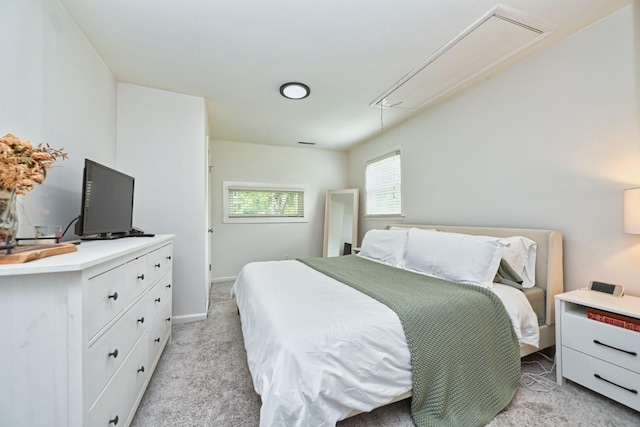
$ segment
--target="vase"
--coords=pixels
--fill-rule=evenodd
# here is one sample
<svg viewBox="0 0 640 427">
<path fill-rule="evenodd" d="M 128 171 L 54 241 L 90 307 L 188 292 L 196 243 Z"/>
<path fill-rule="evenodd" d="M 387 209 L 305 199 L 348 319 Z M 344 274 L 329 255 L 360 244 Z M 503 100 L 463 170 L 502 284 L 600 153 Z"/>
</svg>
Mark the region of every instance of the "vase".
<svg viewBox="0 0 640 427">
<path fill-rule="evenodd" d="M 16 189 L 10 191 L 0 189 L 0 249 L 10 249 L 15 247 L 18 228 L 18 218 L 16 205 L 17 201 Z"/>
</svg>

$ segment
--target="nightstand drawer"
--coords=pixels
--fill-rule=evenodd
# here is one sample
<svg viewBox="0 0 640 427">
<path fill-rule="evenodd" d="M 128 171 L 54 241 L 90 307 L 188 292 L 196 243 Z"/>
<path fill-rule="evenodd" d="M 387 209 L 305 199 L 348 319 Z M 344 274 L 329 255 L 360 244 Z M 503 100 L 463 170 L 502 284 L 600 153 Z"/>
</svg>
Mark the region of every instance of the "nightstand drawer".
<svg viewBox="0 0 640 427">
<path fill-rule="evenodd" d="M 562 351 L 562 371 L 564 377 L 582 385 L 632 408 L 636 410 L 640 410 L 640 398 L 639 394 L 640 382 L 640 374 L 635 373 L 563 346 Z"/>
<path fill-rule="evenodd" d="M 640 374 L 640 333 L 583 317 L 580 312 L 569 311 L 562 314 L 562 346 L 571 348 Z"/>
</svg>

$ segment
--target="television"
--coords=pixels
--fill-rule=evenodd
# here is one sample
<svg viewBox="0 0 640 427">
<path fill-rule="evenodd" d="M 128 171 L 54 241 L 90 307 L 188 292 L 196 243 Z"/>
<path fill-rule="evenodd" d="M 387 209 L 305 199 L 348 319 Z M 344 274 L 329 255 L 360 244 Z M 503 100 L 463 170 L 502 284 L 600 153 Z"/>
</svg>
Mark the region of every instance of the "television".
<svg viewBox="0 0 640 427">
<path fill-rule="evenodd" d="M 91 160 L 85 159 L 83 176 L 81 213 L 75 227 L 75 234 L 85 240 L 98 239 L 112 239 L 130 236 L 133 230 L 132 224 L 133 214 L 134 190 L 135 178 Z"/>
</svg>

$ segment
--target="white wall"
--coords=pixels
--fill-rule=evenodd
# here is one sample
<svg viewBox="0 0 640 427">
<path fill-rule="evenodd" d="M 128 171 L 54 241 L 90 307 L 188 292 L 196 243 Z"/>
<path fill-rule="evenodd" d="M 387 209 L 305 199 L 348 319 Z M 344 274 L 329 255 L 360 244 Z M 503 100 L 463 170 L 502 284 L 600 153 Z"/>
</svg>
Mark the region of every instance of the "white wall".
<svg viewBox="0 0 640 427">
<path fill-rule="evenodd" d="M 206 318 L 208 278 L 207 201 L 206 187 L 207 183 L 206 166 L 207 153 L 206 140 L 207 134 L 205 99 L 123 83 L 118 83 L 118 132 L 117 161 L 118 169 L 135 177 L 134 226 L 152 234 L 175 234 L 173 265 L 173 315 L 178 322 Z"/>
<path fill-rule="evenodd" d="M 495 77 L 353 149 L 349 155 L 350 185 L 364 188 L 364 161 L 402 145 L 403 207 L 407 223 L 429 223 L 548 228 L 564 232 L 565 289 L 570 290 L 586 286 L 591 279 L 624 284 L 628 294 L 640 295 L 640 236 L 624 235 L 622 229 L 622 190 L 640 185 L 640 6 L 627 8 Z M 360 233 L 392 221 L 364 220 Z"/>
<path fill-rule="evenodd" d="M 212 244 L 212 266 L 214 279 L 236 276 L 244 264 L 252 261 L 284 259 L 284 255 L 288 254 L 289 259 L 322 255 L 325 194 L 327 190 L 347 188 L 347 154 L 343 152 L 303 148 L 280 147 L 215 140 L 211 146 L 212 184 L 211 188 L 213 237 Z M 301 223 L 247 224 L 223 224 L 222 181 L 233 181 L 307 185 L 309 194 L 305 208 L 309 222 Z"/>
<path fill-rule="evenodd" d="M 33 237 L 33 226 L 39 224 L 57 224 L 65 226 L 80 213 L 80 197 L 82 181 L 82 170 L 85 156 L 106 164 L 114 164 L 116 137 L 116 83 L 112 74 L 57 0 L 3 0 L 0 4 L 0 55 L 3 64 L 0 68 L 0 135 L 11 133 L 35 144 L 45 142 L 56 148 L 64 147 L 70 159 L 57 162 L 55 168 L 50 171 L 44 184 L 19 199 L 20 223 L 19 237 Z"/>
</svg>

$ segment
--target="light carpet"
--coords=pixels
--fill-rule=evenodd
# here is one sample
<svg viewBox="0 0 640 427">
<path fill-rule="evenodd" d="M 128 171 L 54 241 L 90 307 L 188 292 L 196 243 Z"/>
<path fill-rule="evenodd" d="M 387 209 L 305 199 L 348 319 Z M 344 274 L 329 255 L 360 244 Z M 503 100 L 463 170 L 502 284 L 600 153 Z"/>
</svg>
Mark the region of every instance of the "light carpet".
<svg viewBox="0 0 640 427">
<path fill-rule="evenodd" d="M 239 317 L 236 312 L 235 303 L 228 295 L 232 282 L 215 283 L 211 289 L 211 304 L 208 319 L 204 321 L 173 326 L 171 342 L 167 345 L 131 425 L 135 427 L 188 426 L 211 427 L 254 427 L 259 425 L 260 398 L 254 391 L 246 360 Z M 573 383 L 546 392 L 534 391 L 522 385 L 518 389 L 510 405 L 487 425 L 492 427 L 515 426 L 589 426 L 640 427 L 640 413 L 626 407 Z M 339 422 L 336 427 L 413 427 L 409 401 L 405 400 Z M 552 368 L 552 363 L 539 355 L 532 355 L 523 359 L 523 373 L 539 373 Z M 551 381 L 556 377 L 554 371 L 547 376 Z"/>
</svg>

